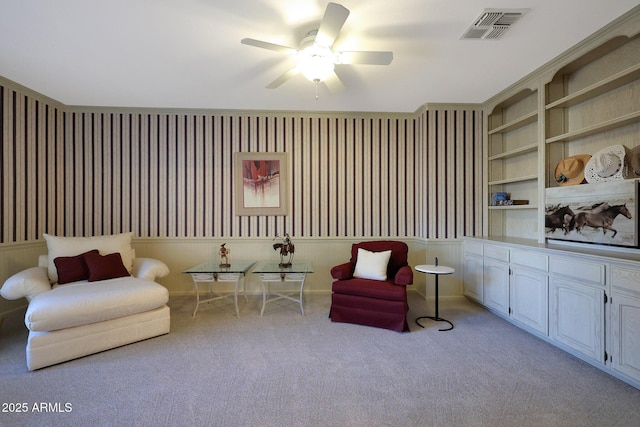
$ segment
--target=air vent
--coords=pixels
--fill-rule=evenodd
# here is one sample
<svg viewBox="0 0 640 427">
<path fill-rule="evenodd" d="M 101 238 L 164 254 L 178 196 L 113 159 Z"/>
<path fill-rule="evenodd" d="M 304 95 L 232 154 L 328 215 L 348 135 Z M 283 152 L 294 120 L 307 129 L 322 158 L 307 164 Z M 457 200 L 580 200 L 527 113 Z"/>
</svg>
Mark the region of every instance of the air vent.
<svg viewBox="0 0 640 427">
<path fill-rule="evenodd" d="M 529 9 L 511 9 L 505 10 L 489 9 L 485 9 L 463 35 L 460 39 L 467 40 L 493 40 L 501 38 L 509 28 L 523 16 Z"/>
</svg>

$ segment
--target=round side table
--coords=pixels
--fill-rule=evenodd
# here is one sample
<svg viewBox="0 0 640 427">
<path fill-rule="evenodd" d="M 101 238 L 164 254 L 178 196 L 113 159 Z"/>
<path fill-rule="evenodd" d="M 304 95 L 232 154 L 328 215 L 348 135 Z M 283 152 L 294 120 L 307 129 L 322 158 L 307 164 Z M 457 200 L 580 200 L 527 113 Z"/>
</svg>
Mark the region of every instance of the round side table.
<svg viewBox="0 0 640 427">
<path fill-rule="evenodd" d="M 419 265 L 414 268 L 418 271 L 427 274 L 431 274 L 435 276 L 435 316 L 421 316 L 416 319 L 416 324 L 423 328 L 425 327 L 418 322 L 421 319 L 426 318 L 431 319 L 435 321 L 447 322 L 451 328 L 439 329 L 439 331 L 445 331 L 452 330 L 454 326 L 450 321 L 443 318 L 439 317 L 439 301 L 438 303 L 439 296 L 438 283 L 438 279 L 440 275 L 446 275 L 454 273 L 456 271 L 453 268 L 445 266 L 437 265 Z"/>
</svg>

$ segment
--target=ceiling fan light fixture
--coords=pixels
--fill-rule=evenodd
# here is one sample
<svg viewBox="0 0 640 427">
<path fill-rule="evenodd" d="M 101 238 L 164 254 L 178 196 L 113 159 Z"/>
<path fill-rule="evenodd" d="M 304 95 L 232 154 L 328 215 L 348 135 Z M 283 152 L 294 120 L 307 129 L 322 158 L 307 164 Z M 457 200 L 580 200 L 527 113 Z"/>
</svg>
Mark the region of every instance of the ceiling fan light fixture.
<svg viewBox="0 0 640 427">
<path fill-rule="evenodd" d="M 350 13 L 348 9 L 341 5 L 333 2 L 329 2 L 318 29 L 309 31 L 301 41 L 297 49 L 260 40 L 245 38 L 240 41 L 243 44 L 285 53 L 291 55 L 295 65 L 266 86 L 267 89 L 274 89 L 298 74 L 303 74 L 305 78 L 316 84 L 316 100 L 319 83 L 324 82 L 336 89 L 341 85 L 339 77 L 334 72 L 335 64 L 354 64 L 389 65 L 393 59 L 393 52 L 383 51 L 332 51 L 333 45 Z"/>
<path fill-rule="evenodd" d="M 330 49 L 316 45 L 312 45 L 305 48 L 299 52 L 297 69 L 309 80 L 315 83 L 319 83 L 330 77 L 334 70 L 334 54 Z"/>
</svg>

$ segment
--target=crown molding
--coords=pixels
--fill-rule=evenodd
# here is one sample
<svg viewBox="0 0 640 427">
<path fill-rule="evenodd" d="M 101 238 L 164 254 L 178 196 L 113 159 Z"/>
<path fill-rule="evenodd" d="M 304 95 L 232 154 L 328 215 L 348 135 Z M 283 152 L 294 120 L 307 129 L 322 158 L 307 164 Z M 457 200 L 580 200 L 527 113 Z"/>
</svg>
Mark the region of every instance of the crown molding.
<svg viewBox="0 0 640 427">
<path fill-rule="evenodd" d="M 0 76 L 0 86 L 7 88 L 31 98 L 44 102 L 52 106 L 62 110 L 66 110 L 66 106 L 62 103 L 56 100 L 36 91 L 18 83 L 4 77 Z"/>
<path fill-rule="evenodd" d="M 505 99 L 526 89 L 536 90 L 548 83 L 559 70 L 567 65 L 617 37 L 624 37 L 631 38 L 640 35 L 640 4 L 613 21 L 548 62 L 485 101 L 482 105 L 484 110 L 489 111 Z"/>
</svg>

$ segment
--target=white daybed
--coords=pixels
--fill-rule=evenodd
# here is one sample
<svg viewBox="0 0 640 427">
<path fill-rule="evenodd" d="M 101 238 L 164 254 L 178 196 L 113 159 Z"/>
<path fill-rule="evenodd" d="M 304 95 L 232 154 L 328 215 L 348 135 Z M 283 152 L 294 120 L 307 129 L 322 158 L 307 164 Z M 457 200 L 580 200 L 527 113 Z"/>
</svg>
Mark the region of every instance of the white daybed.
<svg viewBox="0 0 640 427">
<path fill-rule="evenodd" d="M 26 348 L 26 362 L 29 370 L 37 369 L 156 336 L 168 333 L 170 328 L 170 314 L 167 289 L 153 280 L 168 275 L 168 267 L 160 261 L 147 258 L 135 258 L 131 245 L 131 232 L 116 235 L 92 237 L 60 237 L 45 235 L 49 253 L 40 257 L 39 266 L 22 271 L 7 279 L 0 290 L 0 295 L 8 299 L 28 298 L 29 304 L 25 316 L 25 324 L 30 331 Z M 88 279 L 68 282 L 79 275 L 89 274 Z M 87 271 L 79 271 L 84 266 Z"/>
</svg>

